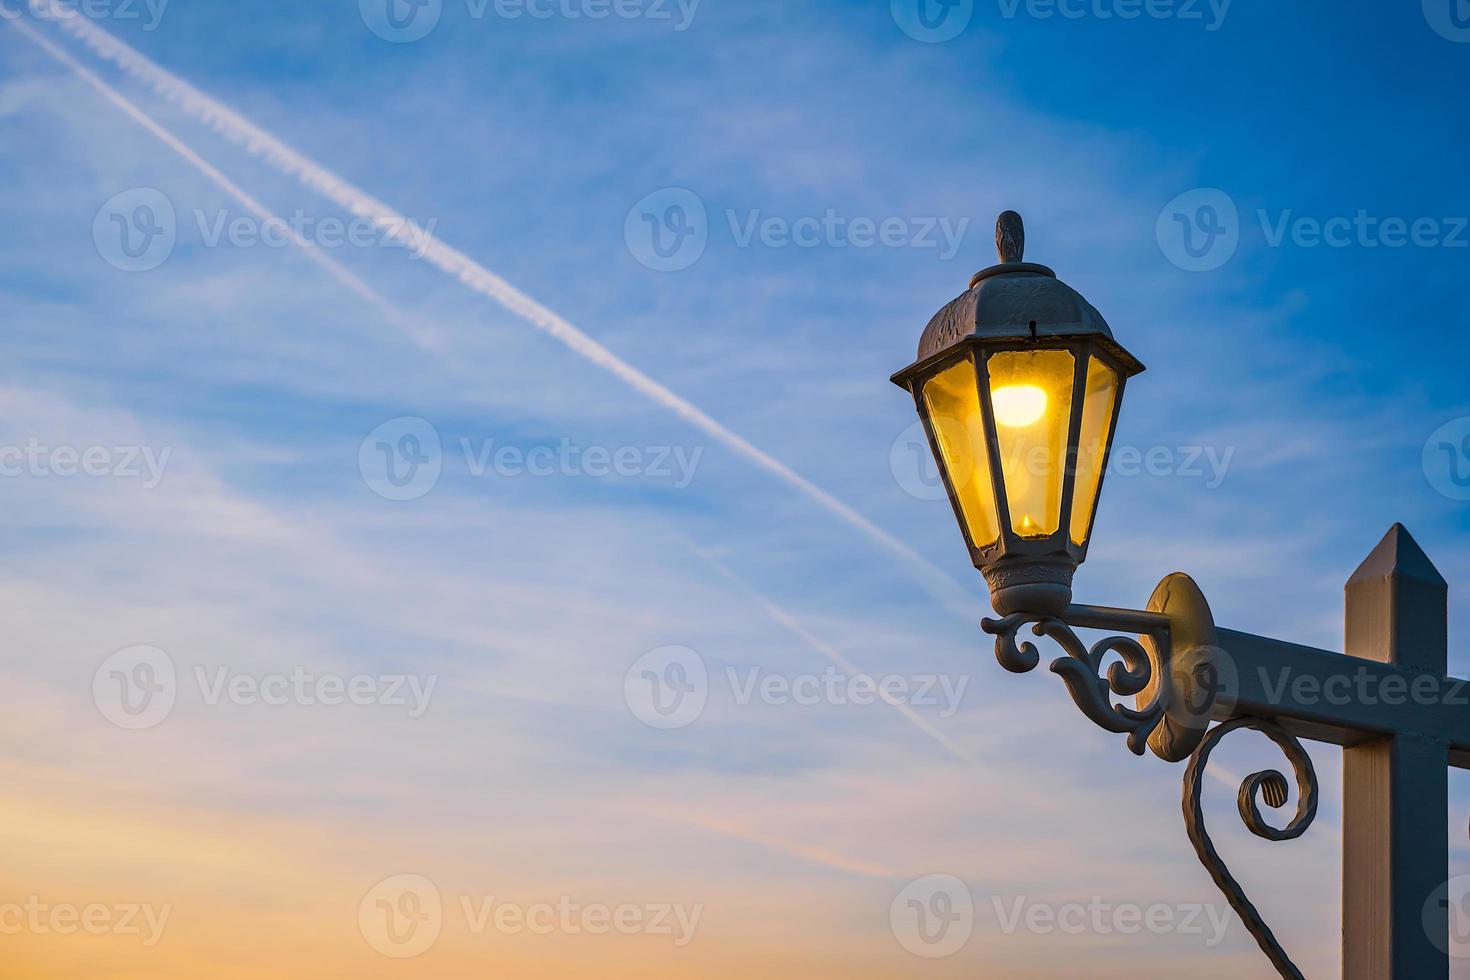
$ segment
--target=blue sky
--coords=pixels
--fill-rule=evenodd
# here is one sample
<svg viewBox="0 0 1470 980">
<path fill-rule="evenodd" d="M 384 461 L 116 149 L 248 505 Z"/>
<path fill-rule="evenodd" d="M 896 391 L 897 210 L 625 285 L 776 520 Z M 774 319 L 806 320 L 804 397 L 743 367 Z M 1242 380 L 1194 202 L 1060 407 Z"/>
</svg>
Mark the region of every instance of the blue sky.
<svg viewBox="0 0 1470 980">
<path fill-rule="evenodd" d="M 1226 626 L 1338 649 L 1342 582 L 1393 521 L 1405 522 L 1451 582 L 1451 670 L 1467 674 L 1470 509 L 1437 447 L 1470 435 L 1463 281 L 1470 244 L 1463 96 L 1470 54 L 1445 6 L 1164 4 L 1125 20 L 1126 3 L 962 2 L 928 42 L 903 3 L 741 2 L 627 4 L 642 17 L 513 17 L 461 0 L 444 0 L 426 37 L 398 44 L 372 31 L 373 4 L 171 1 L 157 19 L 114 3 L 83 22 L 6 17 L 0 25 L 0 203 L 5 210 L 0 445 L 109 449 L 107 476 L 7 471 L 4 603 L 13 632 L 4 723 L 13 891 L 75 902 L 132 899 L 176 906 L 165 941 L 142 950 L 113 935 L 84 948 L 32 935 L 21 949 L 39 971 L 86 960 L 92 976 L 185 975 L 227 948 L 237 977 L 264 975 L 285 949 L 305 976 L 402 974 L 353 923 L 364 893 L 406 871 L 428 877 L 442 894 L 701 904 L 696 939 L 482 936 L 452 916 L 421 963 L 448 977 L 494 964 L 552 975 L 735 976 L 755 962 L 776 976 L 1048 976 L 1084 955 L 1098 978 L 1187 963 L 1201 976 L 1259 975 L 1258 953 L 1237 923 L 1205 960 L 1205 937 L 1006 932 L 993 902 L 1217 903 L 1175 809 L 1179 768 L 1139 759 L 1079 715 L 1050 676 L 1005 676 L 976 623 L 990 608 L 947 510 L 913 470 L 911 402 L 886 377 L 909 362 L 923 324 L 993 257 L 993 217 L 1008 207 L 1027 217 L 1028 253 L 1085 294 L 1150 370 L 1129 387 L 1118 441 L 1160 464 L 1110 475 L 1079 600 L 1138 607 L 1168 571 L 1193 573 Z M 212 112 L 96 47 L 110 35 L 516 289 L 637 370 L 633 384 L 483 277 L 467 283 L 379 234 L 336 248 L 261 245 L 247 198 L 319 242 L 355 193 L 301 178 Z M 1309 976 L 1336 970 L 1339 756 L 1319 750 L 1324 816 L 1300 843 L 1265 848 L 1231 825 L 1230 786 L 1217 786 L 1216 832 Z M 428 708 L 211 702 L 195 669 L 256 678 L 290 674 L 434 677 Z M 831 667 L 966 685 L 956 707 L 742 702 L 732 678 L 818 676 Z M 965 881 L 977 905 L 973 938 L 947 959 L 911 956 L 890 924 L 890 905 L 911 880 L 939 872 Z M 173 711 L 140 731 L 112 724 L 93 687 L 114 654 L 143 645 L 163 651 L 179 675 Z M 710 675 L 704 713 L 686 726 L 659 730 L 631 711 L 626 675 L 670 646 L 693 651 Z M 433 488 L 404 501 L 373 467 L 378 442 L 421 449 L 436 439 Z M 141 272 L 106 237 L 165 201 L 173 248 Z M 677 202 L 705 242 L 657 269 L 639 220 Z M 1201 219 L 1201 205 L 1234 209 L 1233 231 L 1192 259 L 1173 214 Z M 662 385 L 755 448 L 744 452 L 683 416 L 647 382 Z M 1220 764 L 1238 774 L 1275 755 L 1245 738 Z M 626 453 L 628 473 L 602 475 L 587 448 Z M 1452 777 L 1453 827 L 1463 826 L 1470 784 Z M 894 228 L 892 243 L 861 245 L 863 222 Z M 780 230 L 825 225 L 814 243 L 790 243 Z M 144 473 L 119 473 L 131 446 Z"/>
</svg>

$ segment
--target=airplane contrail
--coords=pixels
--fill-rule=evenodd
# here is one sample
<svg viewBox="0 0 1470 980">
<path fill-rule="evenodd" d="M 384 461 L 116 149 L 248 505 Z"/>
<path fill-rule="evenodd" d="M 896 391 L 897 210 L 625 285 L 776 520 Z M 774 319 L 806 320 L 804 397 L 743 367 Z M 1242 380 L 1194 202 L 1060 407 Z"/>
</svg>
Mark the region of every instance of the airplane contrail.
<svg viewBox="0 0 1470 980">
<path fill-rule="evenodd" d="M 54 59 L 71 70 L 89 86 L 172 149 L 263 222 L 272 222 L 289 236 L 291 241 L 352 292 L 375 307 L 392 322 L 405 331 L 416 344 L 427 350 L 436 350 L 440 344 L 436 335 L 417 326 L 409 318 L 363 280 L 313 244 L 304 240 L 285 220 L 276 215 L 106 82 L 22 21 L 16 19 L 11 22 L 29 40 Z"/>
<path fill-rule="evenodd" d="M 561 317 L 463 253 L 447 245 L 406 216 L 354 186 L 156 63 L 82 16 L 63 16 L 55 0 L 31 0 L 32 10 L 48 12 L 59 25 L 97 54 L 233 143 L 355 215 L 370 219 L 385 235 L 415 249 L 423 259 L 477 293 L 496 302 L 649 399 L 801 493 L 906 561 L 922 585 L 951 609 L 967 608 L 972 600 L 966 590 L 930 561 L 839 499 L 722 424 L 690 402 L 629 363 Z"/>
<path fill-rule="evenodd" d="M 814 650 L 828 659 L 851 678 L 860 677 L 871 677 L 852 663 L 837 649 L 808 630 L 798 619 L 743 580 L 731 569 L 712 555 L 687 541 L 685 546 L 743 592 L 774 621 L 792 633 Z M 964 749 L 917 712 L 907 703 L 884 690 L 883 685 L 874 683 L 874 688 L 879 699 L 897 710 L 914 726 L 935 740 L 960 761 L 973 766 L 977 763 Z"/>
<path fill-rule="evenodd" d="M 785 853 L 819 865 L 857 875 L 874 878 L 891 878 L 900 876 L 900 872 L 890 867 L 865 860 L 848 857 L 824 846 L 813 845 L 761 832 L 727 818 L 721 817 L 691 815 L 684 818 L 699 827 L 724 837 L 748 842 Z"/>
</svg>

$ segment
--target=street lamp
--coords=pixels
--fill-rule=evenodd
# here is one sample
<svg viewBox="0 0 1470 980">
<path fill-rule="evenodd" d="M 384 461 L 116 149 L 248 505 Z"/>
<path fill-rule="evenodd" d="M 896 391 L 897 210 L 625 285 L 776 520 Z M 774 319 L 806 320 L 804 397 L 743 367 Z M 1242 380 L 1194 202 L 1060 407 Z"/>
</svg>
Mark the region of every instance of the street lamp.
<svg viewBox="0 0 1470 980">
<path fill-rule="evenodd" d="M 1023 261 L 1024 229 L 1019 214 L 1007 210 L 997 221 L 997 245 L 1001 262 L 974 275 L 967 291 L 938 311 L 923 333 L 916 361 L 891 379 L 912 393 L 974 563 L 986 576 L 995 610 L 1003 615 L 1024 610 L 1058 614 L 1070 603 L 1073 574 L 1086 553 L 1126 380 L 1144 367 L 1116 341 L 1101 314 L 1046 266 Z"/>
<path fill-rule="evenodd" d="M 972 276 L 968 290 L 937 312 L 922 334 L 916 361 L 891 379 L 913 395 L 974 565 L 985 575 L 999 621 L 985 621 L 985 628 L 1000 637 L 996 654 L 1003 667 L 1019 674 L 1033 670 L 1040 659 L 1033 645 L 1014 642 L 1018 628 L 1033 621 L 1036 634 L 1052 636 L 1071 655 L 1052 664 L 1085 714 L 1108 730 L 1128 734 L 1130 749 L 1141 755 L 1146 743 L 1169 762 L 1188 758 L 1204 735 L 1215 688 L 1214 627 L 1207 604 L 1191 580 L 1178 574 L 1162 582 L 1146 614 L 1071 605 L 1074 570 L 1085 559 L 1126 381 L 1145 369 L 1115 338 L 1099 312 L 1046 266 L 1023 261 L 1025 228 L 1018 213 L 1008 210 L 998 217 L 995 240 L 1001 262 Z M 1088 650 L 1067 625 L 1138 630 L 1144 638 L 1113 637 Z M 1111 652 L 1123 659 L 1100 678 L 1103 659 Z M 1114 695 L 1139 699 L 1133 708 L 1111 703 Z M 1160 613 L 1163 625 L 1138 617 Z"/>
<path fill-rule="evenodd" d="M 1320 791 L 1301 737 L 1343 746 L 1343 965 L 1348 980 L 1425 980 L 1449 975 L 1447 767 L 1470 768 L 1470 712 L 1463 697 L 1470 683 L 1447 676 L 1447 585 L 1402 525 L 1395 525 L 1347 582 L 1346 655 L 1216 627 L 1208 603 L 1192 579 L 1178 572 L 1163 579 L 1142 611 L 1072 603 L 1073 573 L 1086 556 L 1126 382 L 1144 367 L 1116 341 L 1099 312 L 1046 267 L 1023 261 L 1024 231 L 1019 215 L 1007 210 L 996 223 L 1000 263 L 974 275 L 966 292 L 938 311 L 921 336 L 917 360 L 891 379 L 912 394 L 973 562 L 985 576 L 998 619 L 981 622 L 996 637 L 996 660 L 1010 672 L 1029 673 L 1041 660 L 1034 643 L 1017 641 L 1021 626 L 1055 642 L 1065 654 L 1049 664 L 1087 717 L 1108 731 L 1125 734 L 1131 751 L 1177 762 L 1188 759 L 1182 799 L 1186 831 L 1202 863 L 1282 978 L 1302 977 L 1217 852 L 1205 827 L 1202 799 L 1205 771 L 1214 747 L 1242 727 L 1264 733 L 1282 749 L 1296 778 L 1296 815 L 1281 829 L 1266 822 L 1260 807 L 1283 808 L 1292 794 L 1283 773 L 1268 769 L 1245 777 L 1236 802 L 1250 832 L 1276 843 L 1301 837 L 1315 818 Z M 1078 628 L 1112 633 L 1089 646 L 1075 633 Z"/>
</svg>

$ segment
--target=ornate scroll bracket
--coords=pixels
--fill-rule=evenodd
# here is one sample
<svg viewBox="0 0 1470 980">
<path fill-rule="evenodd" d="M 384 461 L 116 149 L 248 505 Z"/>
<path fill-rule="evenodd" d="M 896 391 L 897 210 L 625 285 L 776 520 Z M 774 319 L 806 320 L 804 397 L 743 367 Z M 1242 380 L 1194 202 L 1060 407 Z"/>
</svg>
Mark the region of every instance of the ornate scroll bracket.
<svg viewBox="0 0 1470 980">
<path fill-rule="evenodd" d="M 1067 655 L 1050 663 L 1050 670 L 1061 677 L 1081 712 L 1105 730 L 1128 735 L 1129 749 L 1141 756 L 1146 745 L 1167 762 L 1187 759 L 1205 735 L 1220 689 L 1215 627 L 1207 604 L 1192 579 L 1177 573 L 1162 580 L 1145 611 L 1071 605 L 1059 616 L 1023 611 L 981 623 L 984 630 L 996 636 L 996 658 L 1010 672 L 1026 673 L 1038 666 L 1041 657 L 1034 643 L 1017 641 L 1020 627 L 1031 623 L 1033 634 L 1053 639 Z M 1140 635 L 1111 635 L 1088 647 L 1073 628 L 1095 629 Z M 1104 673 L 1104 662 L 1110 653 L 1119 655 Z M 1134 698 L 1133 707 L 1114 702 L 1114 698 Z"/>
<path fill-rule="evenodd" d="M 1061 677 L 1080 711 L 1105 730 L 1128 735 L 1129 749 L 1142 756 L 1148 739 L 1163 718 L 1170 685 L 1158 684 L 1150 702 L 1140 709 L 1113 703 L 1111 696 L 1134 697 L 1143 693 L 1155 676 L 1167 676 L 1167 663 L 1155 663 L 1141 643 L 1129 636 L 1110 636 L 1088 647 L 1066 622 L 1054 617 L 1039 617 L 1026 613 L 1016 613 L 998 620 L 983 620 L 982 629 L 997 636 L 996 657 L 1003 668 L 1016 673 L 1030 672 L 1041 660 L 1034 643 L 1016 641 L 1020 627 L 1031 622 L 1034 635 L 1051 637 L 1067 654 L 1051 662 L 1049 669 Z M 1105 680 L 1101 673 L 1104 658 L 1115 651 L 1122 659 L 1109 665 Z"/>
<path fill-rule="evenodd" d="M 1237 801 L 1242 819 L 1253 834 L 1269 841 L 1287 841 L 1301 836 L 1315 819 L 1318 805 L 1318 784 L 1310 758 L 1296 738 L 1272 722 L 1244 717 L 1230 720 L 1209 731 L 1190 760 L 1184 779 L 1183 809 L 1188 835 L 1203 865 L 1281 977 L 1291 980 L 1303 980 L 1303 976 L 1286 954 L 1272 932 L 1225 865 L 1206 830 L 1202 805 L 1202 783 L 1211 752 L 1225 736 L 1242 727 L 1262 732 L 1280 747 L 1293 767 L 1298 793 L 1296 816 L 1286 827 L 1278 830 L 1265 822 L 1259 805 L 1262 800 L 1274 810 L 1284 806 L 1288 797 L 1287 779 L 1275 769 L 1253 773 L 1241 783 Z"/>
</svg>

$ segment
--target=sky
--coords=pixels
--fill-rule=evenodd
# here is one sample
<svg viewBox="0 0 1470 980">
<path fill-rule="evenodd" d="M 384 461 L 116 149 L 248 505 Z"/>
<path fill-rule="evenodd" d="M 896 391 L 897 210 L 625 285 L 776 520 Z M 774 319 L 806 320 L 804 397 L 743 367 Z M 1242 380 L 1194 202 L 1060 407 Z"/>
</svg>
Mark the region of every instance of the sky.
<svg viewBox="0 0 1470 980">
<path fill-rule="evenodd" d="M 1268 966 L 1194 858 L 1177 805 L 1182 767 L 1136 756 L 1081 715 L 1049 673 L 1005 674 L 978 624 L 991 608 L 917 438 L 912 401 L 887 378 L 909 362 L 927 319 L 993 259 L 994 216 L 1009 207 L 1026 217 L 1027 254 L 1083 293 L 1149 370 L 1130 384 L 1078 602 L 1140 608 L 1164 574 L 1188 571 L 1225 627 L 1341 650 L 1343 582 L 1394 522 L 1406 524 L 1450 583 L 1450 671 L 1470 674 L 1470 342 L 1466 335 L 1470 39 L 1463 3 L 1271 5 L 1239 0 L 423 0 L 0 2 L 0 297 L 0 508 L 6 684 L 0 686 L 0 938 L 4 977 L 670 977 L 1043 977 L 1270 976 Z M 1338 972 L 1341 751 L 1313 745 L 1324 808 L 1302 840 L 1272 845 L 1248 835 L 1230 803 L 1241 774 L 1284 763 L 1265 738 L 1240 734 L 1221 746 L 1206 793 L 1211 833 L 1307 976 Z M 1470 891 L 1470 778 L 1451 773 L 1451 891 Z M 1470 977 L 1470 945 L 1456 945 L 1455 976 Z"/>
</svg>

